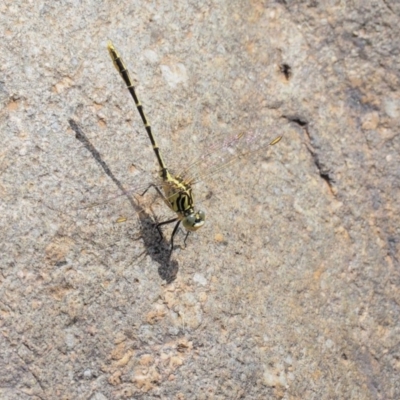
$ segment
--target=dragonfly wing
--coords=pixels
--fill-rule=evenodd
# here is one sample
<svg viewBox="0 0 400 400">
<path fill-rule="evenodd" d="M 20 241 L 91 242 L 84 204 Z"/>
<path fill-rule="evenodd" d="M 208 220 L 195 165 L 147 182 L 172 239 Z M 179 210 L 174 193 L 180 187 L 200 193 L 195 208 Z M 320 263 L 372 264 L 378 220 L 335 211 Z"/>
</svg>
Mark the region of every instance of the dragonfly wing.
<svg viewBox="0 0 400 400">
<path fill-rule="evenodd" d="M 238 162 L 242 159 L 249 158 L 254 154 L 262 151 L 266 151 L 269 147 L 279 142 L 282 136 L 277 137 L 271 141 L 270 137 L 259 131 L 228 135 L 222 135 L 215 139 L 211 144 L 208 142 L 201 156 L 178 173 L 173 175 L 180 178 L 186 183 L 191 185 L 217 174 L 232 163 Z M 82 194 L 80 205 L 72 208 L 76 210 L 103 206 L 125 196 L 141 195 L 149 188 L 150 184 L 156 183 L 162 192 L 163 190 L 163 183 L 158 179 L 154 180 L 150 176 L 144 177 L 138 177 L 141 182 L 126 189 L 109 192 L 105 190 L 95 189 L 89 189 Z M 173 193 L 169 195 L 172 199 L 176 193 Z"/>
<path fill-rule="evenodd" d="M 266 149 L 271 146 L 276 144 L 281 140 L 282 136 L 278 136 L 271 141 L 270 137 L 260 132 L 251 132 L 241 133 L 237 135 L 224 136 L 215 141 L 200 157 L 186 168 L 181 171 L 179 175 L 188 183 L 193 184 L 218 173 L 223 170 L 232 163 L 237 162 L 242 159 L 247 158 L 256 153 Z"/>
<path fill-rule="evenodd" d="M 98 207 L 114 202 L 119 199 L 125 197 L 123 196 L 130 198 L 135 195 L 142 195 L 154 180 L 146 180 L 145 184 L 142 179 L 141 183 L 139 183 L 130 187 L 113 191 L 108 191 L 108 189 L 100 189 L 97 187 L 86 190 L 81 194 L 80 198 L 75 202 L 81 204 L 71 208 L 76 210 L 80 209 L 84 209 Z M 157 185 L 157 186 L 161 187 L 161 185 Z"/>
</svg>

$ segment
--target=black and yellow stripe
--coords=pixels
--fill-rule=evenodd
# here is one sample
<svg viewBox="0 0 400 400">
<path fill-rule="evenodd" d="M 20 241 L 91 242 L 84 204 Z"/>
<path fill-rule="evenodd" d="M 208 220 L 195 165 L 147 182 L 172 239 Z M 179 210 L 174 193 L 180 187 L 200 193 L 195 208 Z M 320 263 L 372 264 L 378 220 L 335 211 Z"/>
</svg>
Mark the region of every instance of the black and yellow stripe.
<svg viewBox="0 0 400 400">
<path fill-rule="evenodd" d="M 135 88 L 130 77 L 129 72 L 126 67 L 122 59 L 117 51 L 113 45 L 111 41 L 109 41 L 107 46 L 111 58 L 115 67 L 121 76 L 125 83 L 134 101 L 140 115 L 157 158 L 160 168 L 160 174 L 163 180 L 167 179 L 168 175 L 168 171 L 163 160 L 158 146 L 155 140 L 149 123 L 143 110 L 143 107 L 138 98 L 135 91 Z"/>
</svg>

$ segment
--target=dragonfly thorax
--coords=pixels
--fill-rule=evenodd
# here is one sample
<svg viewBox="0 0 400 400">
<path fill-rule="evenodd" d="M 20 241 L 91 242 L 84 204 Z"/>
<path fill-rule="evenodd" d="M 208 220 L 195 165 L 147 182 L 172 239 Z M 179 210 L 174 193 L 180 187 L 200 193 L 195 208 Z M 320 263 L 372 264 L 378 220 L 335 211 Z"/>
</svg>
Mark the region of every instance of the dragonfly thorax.
<svg viewBox="0 0 400 400">
<path fill-rule="evenodd" d="M 172 210 L 178 214 L 178 218 L 182 223 L 185 229 L 189 231 L 195 231 L 205 224 L 205 212 L 201 211 L 195 211 L 194 206 L 194 197 L 192 191 L 191 185 L 185 181 L 182 177 L 173 175 L 166 169 L 160 174 L 163 179 L 163 187 L 166 203 Z"/>
</svg>

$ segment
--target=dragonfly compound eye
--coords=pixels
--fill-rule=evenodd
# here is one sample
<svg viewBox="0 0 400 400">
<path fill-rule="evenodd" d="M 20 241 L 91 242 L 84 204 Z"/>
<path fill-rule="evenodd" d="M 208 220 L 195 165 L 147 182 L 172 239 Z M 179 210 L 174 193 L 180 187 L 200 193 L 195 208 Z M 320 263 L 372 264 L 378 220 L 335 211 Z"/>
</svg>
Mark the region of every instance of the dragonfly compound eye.
<svg viewBox="0 0 400 400">
<path fill-rule="evenodd" d="M 198 212 L 190 214 L 183 219 L 182 223 L 186 230 L 191 231 L 195 231 L 204 225 L 205 219 L 205 213 L 202 211 L 198 211 Z"/>
</svg>

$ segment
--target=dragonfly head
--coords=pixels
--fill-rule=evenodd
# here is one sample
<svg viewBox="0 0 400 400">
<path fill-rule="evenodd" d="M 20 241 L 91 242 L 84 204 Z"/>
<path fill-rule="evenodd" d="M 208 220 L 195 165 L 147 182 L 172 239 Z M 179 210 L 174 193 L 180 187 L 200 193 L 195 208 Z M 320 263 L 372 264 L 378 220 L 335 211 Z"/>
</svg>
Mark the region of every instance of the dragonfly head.
<svg viewBox="0 0 400 400">
<path fill-rule="evenodd" d="M 205 212 L 201 211 L 199 211 L 195 212 L 192 208 L 189 213 L 187 213 L 182 220 L 182 223 L 185 229 L 189 231 L 195 231 L 204 225 L 205 219 Z"/>
</svg>

